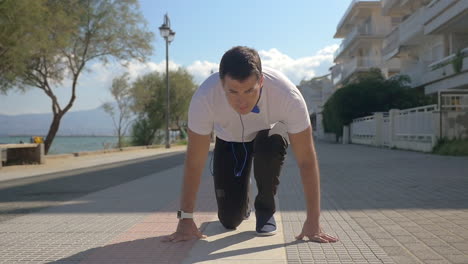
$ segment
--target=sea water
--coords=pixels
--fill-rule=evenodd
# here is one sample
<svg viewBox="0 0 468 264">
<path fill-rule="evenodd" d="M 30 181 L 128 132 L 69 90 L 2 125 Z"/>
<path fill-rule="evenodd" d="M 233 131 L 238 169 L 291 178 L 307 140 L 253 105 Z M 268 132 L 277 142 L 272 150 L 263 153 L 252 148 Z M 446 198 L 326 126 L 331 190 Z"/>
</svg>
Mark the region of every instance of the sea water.
<svg viewBox="0 0 468 264">
<path fill-rule="evenodd" d="M 107 149 L 111 148 L 115 148 L 118 142 L 118 137 L 112 136 L 56 136 L 53 142 L 48 154 L 60 154 L 80 152 L 87 151 L 93 151 Z M 4 137 L 0 137 L 0 144 L 6 144 L 29 143 L 30 141 L 30 137 L 24 136 L 8 136 Z"/>
</svg>

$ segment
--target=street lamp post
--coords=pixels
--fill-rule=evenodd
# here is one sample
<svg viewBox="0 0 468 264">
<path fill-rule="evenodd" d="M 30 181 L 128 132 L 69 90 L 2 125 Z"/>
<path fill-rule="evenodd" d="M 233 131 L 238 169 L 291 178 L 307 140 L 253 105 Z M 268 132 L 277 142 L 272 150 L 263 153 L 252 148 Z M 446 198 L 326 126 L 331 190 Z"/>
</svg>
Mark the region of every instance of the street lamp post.
<svg viewBox="0 0 468 264">
<path fill-rule="evenodd" d="M 166 94 L 167 96 L 166 111 L 166 148 L 170 148 L 169 127 L 169 119 L 170 107 L 169 80 L 169 71 L 168 67 L 169 57 L 169 51 L 168 47 L 170 43 L 174 40 L 175 34 L 175 33 L 170 27 L 170 20 L 167 14 L 164 17 L 164 22 L 159 28 L 161 36 L 165 39 L 166 45 L 166 85 L 167 90 Z"/>
</svg>

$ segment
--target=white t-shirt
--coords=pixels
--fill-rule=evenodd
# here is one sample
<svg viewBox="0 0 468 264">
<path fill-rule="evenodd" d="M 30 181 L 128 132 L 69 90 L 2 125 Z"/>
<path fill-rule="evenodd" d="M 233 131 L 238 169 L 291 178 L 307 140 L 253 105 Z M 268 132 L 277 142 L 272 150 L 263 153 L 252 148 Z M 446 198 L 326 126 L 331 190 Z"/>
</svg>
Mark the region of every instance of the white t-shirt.
<svg viewBox="0 0 468 264">
<path fill-rule="evenodd" d="M 306 104 L 300 92 L 294 84 L 283 74 L 278 71 L 268 68 L 263 68 L 264 81 L 260 99 L 257 105 L 260 110 L 259 114 L 251 112 L 245 115 L 239 115 L 230 105 L 227 99 L 218 73 L 213 74 L 205 80 L 197 90 L 192 98 L 189 109 L 188 120 L 188 125 L 189 129 L 198 134 L 207 135 L 211 133 L 214 129 L 216 136 L 225 141 L 232 142 L 249 142 L 254 139 L 258 131 L 266 129 L 270 129 L 278 122 L 283 122 L 286 126 L 289 133 L 298 133 L 303 131 L 310 126 L 310 121 Z M 244 127 L 244 131 L 242 131 L 242 124 L 240 119 L 241 117 Z M 242 133 L 245 135 L 242 140 Z"/>
</svg>

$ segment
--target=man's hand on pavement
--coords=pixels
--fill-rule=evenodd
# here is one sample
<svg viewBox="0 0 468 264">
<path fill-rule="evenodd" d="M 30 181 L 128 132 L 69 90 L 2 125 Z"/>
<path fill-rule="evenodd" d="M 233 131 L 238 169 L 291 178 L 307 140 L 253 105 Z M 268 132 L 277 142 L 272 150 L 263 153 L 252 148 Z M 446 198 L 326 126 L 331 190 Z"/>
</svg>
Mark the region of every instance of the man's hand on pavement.
<svg viewBox="0 0 468 264">
<path fill-rule="evenodd" d="M 176 232 L 168 236 L 164 237 L 162 241 L 165 242 L 176 242 L 190 240 L 194 238 L 202 239 L 208 237 L 205 235 L 203 235 L 197 227 L 193 219 L 181 219 L 183 220 L 179 220 L 178 226 Z"/>
<path fill-rule="evenodd" d="M 311 241 L 321 243 L 333 243 L 339 241 L 339 239 L 332 236 L 326 233 L 324 233 L 318 224 L 311 223 L 311 221 L 306 220 L 304 223 L 302 231 L 297 237 L 296 235 L 296 239 L 301 240 L 305 237 L 306 237 Z"/>
</svg>

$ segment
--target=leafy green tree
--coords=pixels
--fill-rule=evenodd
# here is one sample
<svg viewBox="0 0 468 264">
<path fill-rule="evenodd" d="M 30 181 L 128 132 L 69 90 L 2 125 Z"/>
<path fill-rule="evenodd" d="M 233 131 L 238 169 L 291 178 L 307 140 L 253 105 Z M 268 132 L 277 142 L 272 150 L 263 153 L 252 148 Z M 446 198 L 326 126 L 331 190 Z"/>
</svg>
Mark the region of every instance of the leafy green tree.
<svg viewBox="0 0 468 264">
<path fill-rule="evenodd" d="M 131 132 L 131 139 L 132 145 L 141 146 L 143 146 L 152 145 L 154 141 L 156 130 L 148 117 L 144 115 L 140 115 L 140 116 L 133 124 Z"/>
<path fill-rule="evenodd" d="M 140 77 L 134 82 L 131 90 L 133 101 L 132 109 L 138 115 L 137 119 L 132 128 L 132 141 L 133 145 L 149 145 L 153 144 L 157 130 L 163 126 L 165 114 L 164 102 L 165 94 L 163 89 L 164 83 L 163 75 L 157 72 L 152 72 Z"/>
<path fill-rule="evenodd" d="M 182 135 L 184 133 L 183 128 L 187 124 L 183 121 L 187 121 L 188 117 L 188 109 L 190 101 L 197 86 L 194 82 L 192 77 L 184 68 L 180 68 L 176 71 L 169 73 L 170 85 L 170 118 L 173 125 L 177 126 Z"/>
<path fill-rule="evenodd" d="M 11 23 L 4 26 L 12 33 L 15 29 L 10 27 L 18 27 L 27 33 L 17 35 L 10 33 L 2 43 L 7 43 L 7 49 L 20 41 L 26 35 L 30 45 L 17 47 L 15 53 L 25 51 L 25 55 L 20 57 L 8 56 L 9 61 L 3 65 L 0 74 L 0 90 L 5 93 L 9 90 L 14 89 L 39 88 L 51 99 L 52 105 L 53 118 L 45 142 L 45 152 L 48 152 L 58 130 L 62 118 L 72 107 L 76 99 L 76 90 L 80 75 L 91 61 L 99 61 L 105 64 L 111 59 L 124 62 L 134 59 L 142 61 L 152 52 L 151 41 L 154 34 L 147 30 L 145 22 L 140 12 L 137 0 L 69 0 L 65 1 L 49 0 L 27 1 L 23 0 L 15 1 L 3 0 L 0 4 L 2 11 L 12 11 L 11 21 L 22 21 L 21 16 L 30 16 L 37 19 L 29 24 L 22 26 Z M 61 106 L 55 94 L 55 88 L 62 84 L 65 79 L 70 81 L 71 96 L 65 106 Z M 22 6 L 34 2 L 35 8 Z"/>
<path fill-rule="evenodd" d="M 118 137 L 118 148 L 122 148 L 123 140 L 124 135 L 125 135 L 132 120 L 131 101 L 130 91 L 131 87 L 129 81 L 128 73 L 126 73 L 114 79 L 110 88 L 110 91 L 116 103 L 116 107 L 111 103 L 107 103 L 103 104 L 103 108 L 105 112 L 111 115 L 113 122 L 116 134 Z"/>
<path fill-rule="evenodd" d="M 378 70 L 374 70 L 369 73 L 362 75 L 355 81 L 349 83 L 334 93 L 324 105 L 323 118 L 323 123 L 325 131 L 335 133 L 337 137 L 342 136 L 342 129 L 344 125 L 349 125 L 353 119 L 366 116 L 371 115 L 375 112 L 386 112 L 392 109 L 403 109 L 426 105 L 434 103 L 434 98 L 425 95 L 422 90 L 409 87 L 410 81 L 409 76 L 396 76 L 386 80 Z"/>
<path fill-rule="evenodd" d="M 0 92 L 5 93 L 5 87 L 9 79 L 14 78 L 13 73 L 24 71 L 26 64 L 23 62 L 30 59 L 38 51 L 42 49 L 47 35 L 43 28 L 37 26 L 38 21 L 44 21 L 46 13 L 44 9 L 45 0 L 30 1 L 26 0 L 1 0 L 0 4 Z"/>
<path fill-rule="evenodd" d="M 156 72 L 152 72 L 141 77 L 136 80 L 133 85 L 132 93 L 134 101 L 133 109 L 138 115 L 138 122 L 134 124 L 132 131 L 133 143 L 140 145 L 142 144 L 147 145 L 152 143 L 155 139 L 156 132 L 164 127 L 166 118 L 166 75 Z M 193 81 L 193 77 L 184 69 L 180 68 L 176 71 L 170 71 L 169 75 L 170 83 L 170 124 L 177 126 L 183 135 L 190 100 L 195 90 L 196 85 Z"/>
</svg>

